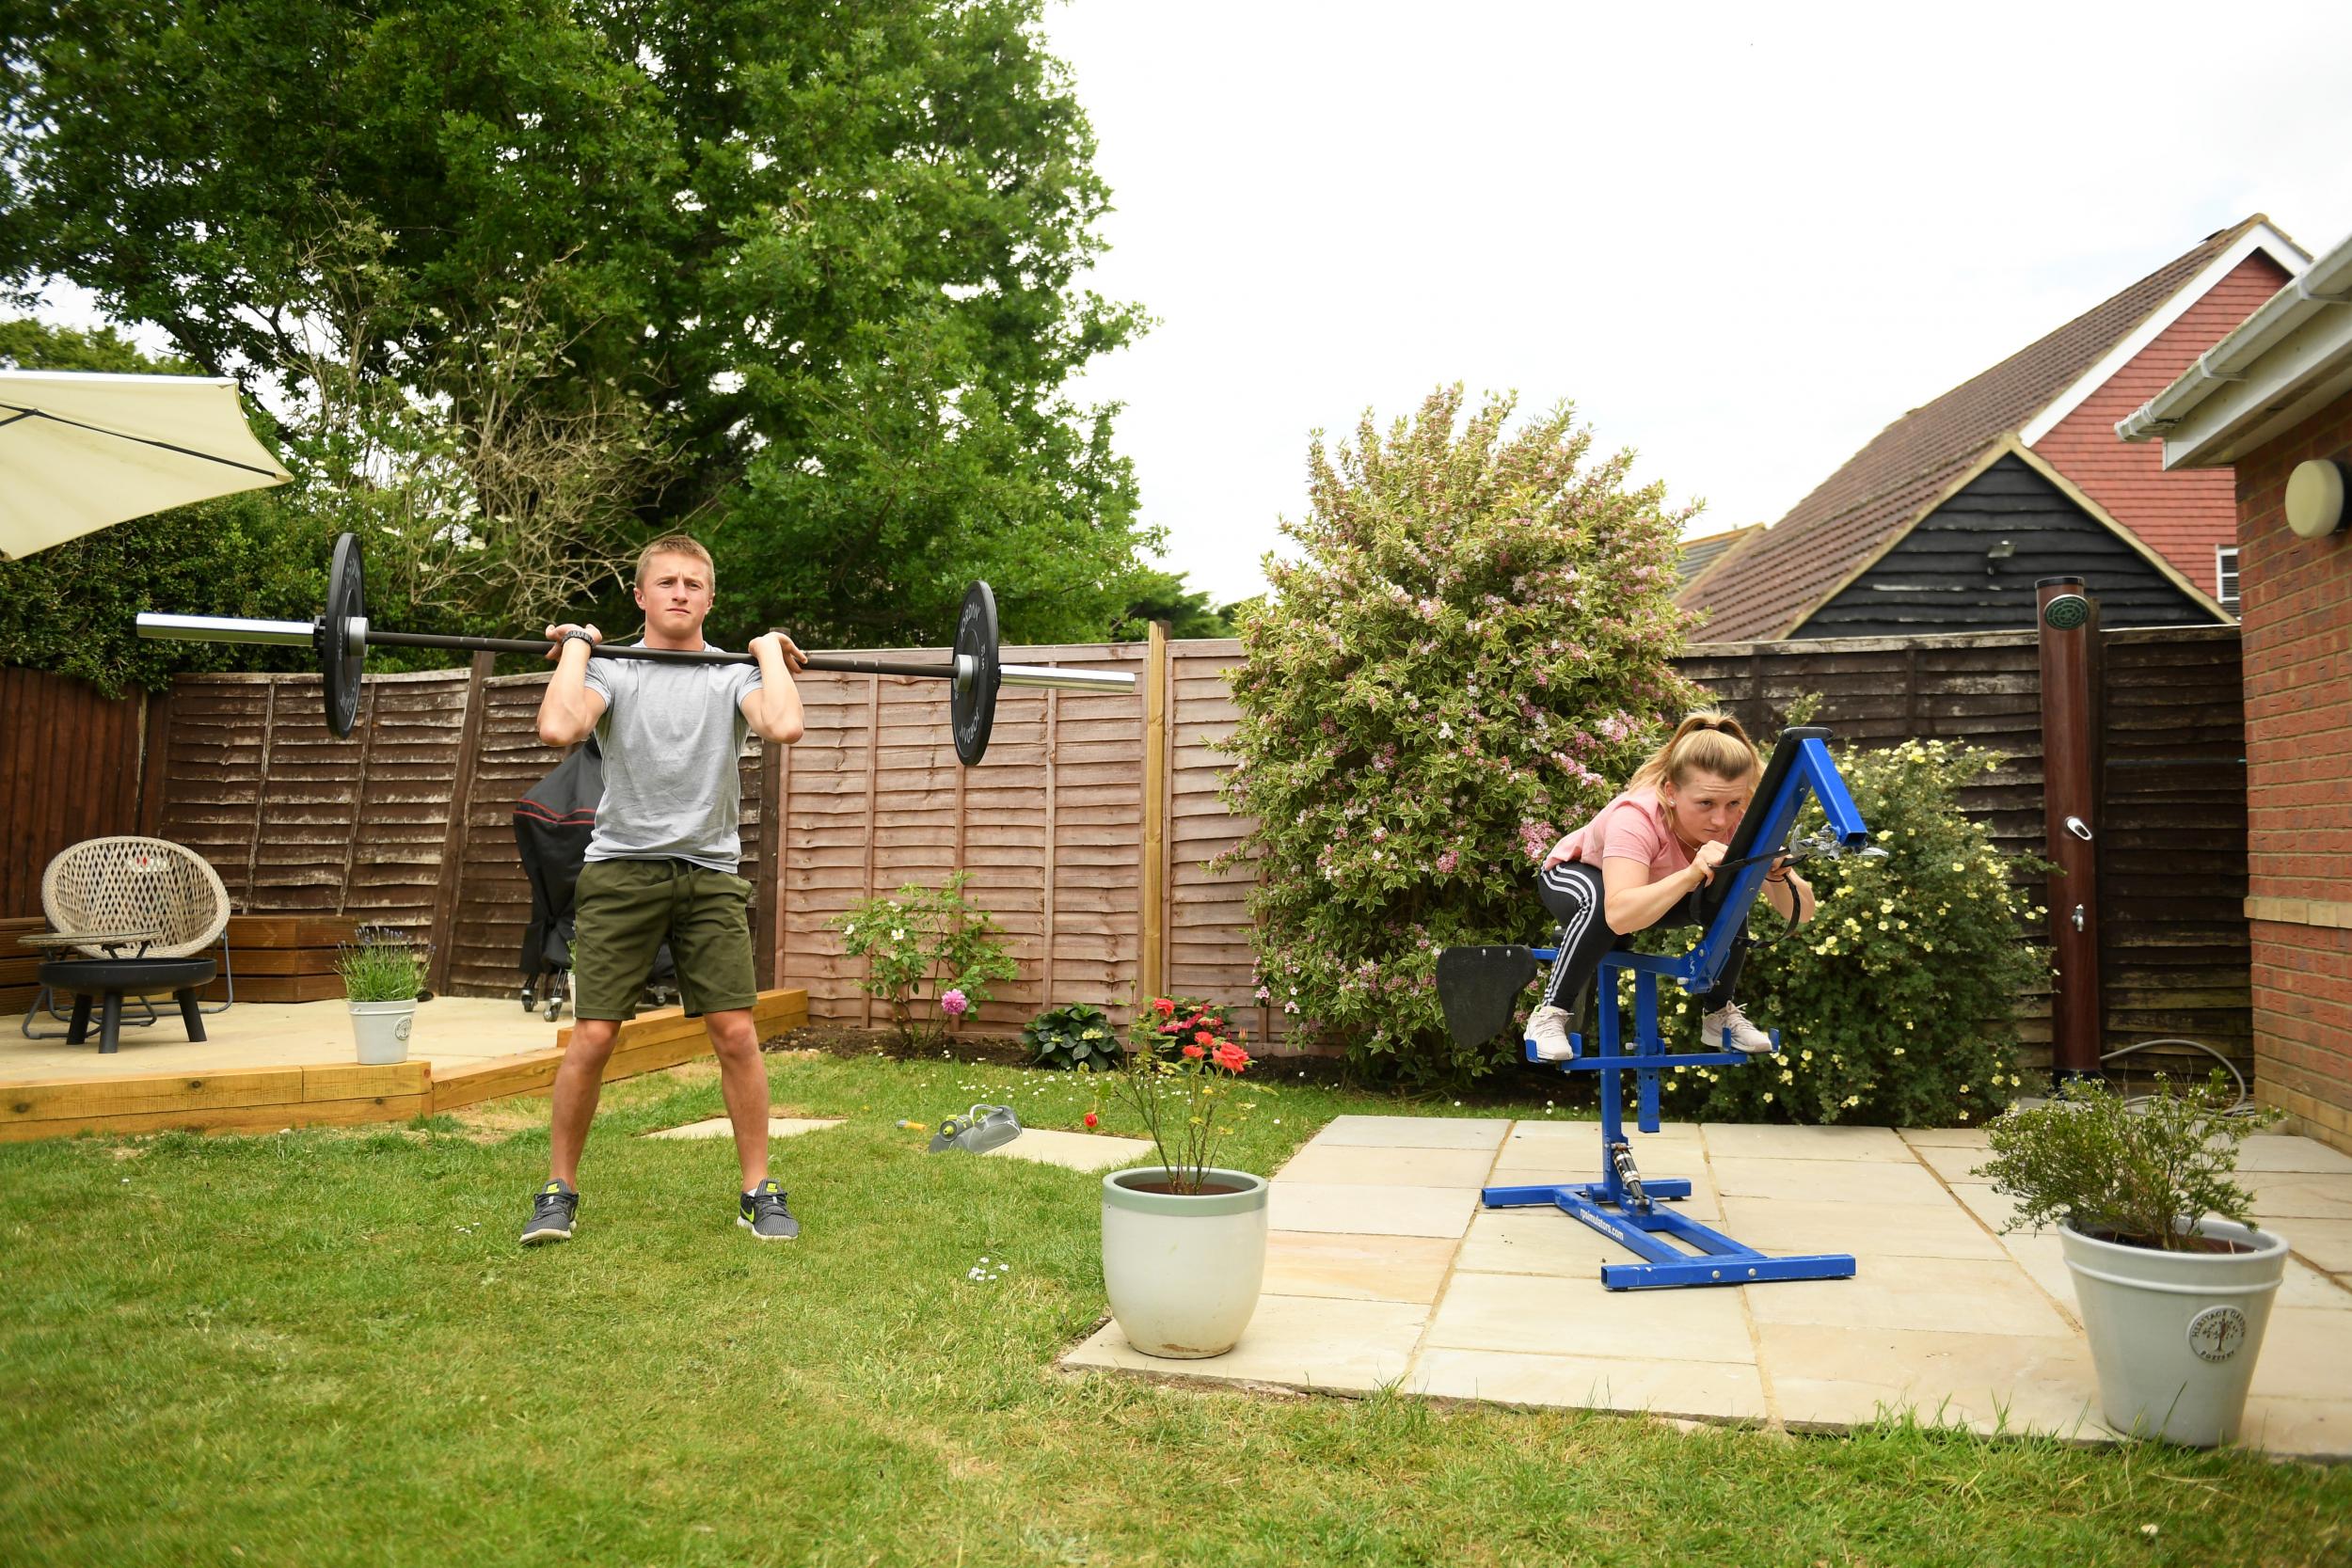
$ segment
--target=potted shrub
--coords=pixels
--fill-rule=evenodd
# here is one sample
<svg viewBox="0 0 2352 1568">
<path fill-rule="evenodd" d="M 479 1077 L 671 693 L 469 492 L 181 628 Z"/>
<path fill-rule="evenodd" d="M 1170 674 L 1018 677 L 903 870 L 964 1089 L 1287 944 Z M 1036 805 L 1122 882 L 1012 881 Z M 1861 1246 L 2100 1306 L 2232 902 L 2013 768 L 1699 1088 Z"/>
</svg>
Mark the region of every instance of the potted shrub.
<svg viewBox="0 0 2352 1568">
<path fill-rule="evenodd" d="M 2233 1440 L 2289 1247 L 2283 1237 L 2252 1227 L 2250 1196 L 2233 1180 L 2239 1144 L 2248 1133 L 2277 1119 L 2274 1109 L 2242 1117 L 2225 1114 L 2237 1097 L 2219 1071 L 2202 1087 L 2177 1088 L 2160 1076 L 2153 1094 L 2134 1104 L 2097 1082 L 2070 1082 L 2051 1102 L 2010 1112 L 1988 1126 L 1993 1159 L 1976 1172 L 2019 1201 L 2008 1229 L 2057 1223 L 2093 1357 L 2105 1420 L 2115 1431 L 2201 1448 Z"/>
<path fill-rule="evenodd" d="M 358 1061 L 369 1065 L 393 1064 L 406 1059 L 415 1008 L 425 980 L 425 950 L 411 942 L 403 932 L 384 927 L 360 927 L 354 943 L 340 944 L 336 963 L 343 986 L 357 1042 Z"/>
<path fill-rule="evenodd" d="M 1114 1081 L 1114 1094 L 1135 1111 L 1153 1141 L 1158 1163 L 1109 1174 L 1103 1186 L 1104 1272 L 1113 1315 L 1132 1347 L 1150 1355 L 1187 1359 L 1219 1356 L 1238 1342 L 1257 1305 L 1264 1270 L 1269 1187 L 1264 1178 L 1215 1164 L 1217 1145 L 1265 1089 L 1240 1085 L 1251 1059 L 1229 1033 L 1221 1013 L 1201 1004 L 1163 997 L 1138 1007 L 1124 1065 Z"/>
</svg>

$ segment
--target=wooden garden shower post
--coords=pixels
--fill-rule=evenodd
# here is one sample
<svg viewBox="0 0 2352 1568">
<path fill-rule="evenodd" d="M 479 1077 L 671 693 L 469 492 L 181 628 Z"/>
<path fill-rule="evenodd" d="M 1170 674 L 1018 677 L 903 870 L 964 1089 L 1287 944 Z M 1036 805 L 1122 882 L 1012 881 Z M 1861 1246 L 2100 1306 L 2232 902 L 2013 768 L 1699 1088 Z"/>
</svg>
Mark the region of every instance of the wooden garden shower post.
<svg viewBox="0 0 2352 1568">
<path fill-rule="evenodd" d="M 2059 1082 L 2100 1073 L 2102 1039 L 2096 863 L 2099 714 L 2097 701 L 2098 609 L 2077 576 L 2039 578 L 2037 588 L 2044 784 L 2045 857 L 2055 864 L 2046 885 L 2057 975 L 2053 1001 L 2053 1080 Z"/>
</svg>

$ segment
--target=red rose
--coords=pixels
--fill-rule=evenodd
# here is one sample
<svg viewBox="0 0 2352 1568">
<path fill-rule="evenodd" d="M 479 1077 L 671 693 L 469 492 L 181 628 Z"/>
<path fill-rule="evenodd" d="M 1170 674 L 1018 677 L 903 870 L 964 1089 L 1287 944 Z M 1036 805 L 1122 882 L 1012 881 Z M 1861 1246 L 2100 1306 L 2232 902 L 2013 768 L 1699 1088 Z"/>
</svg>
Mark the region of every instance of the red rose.
<svg viewBox="0 0 2352 1568">
<path fill-rule="evenodd" d="M 1228 1071 L 1238 1074 L 1249 1064 L 1250 1059 L 1241 1047 L 1227 1041 L 1217 1047 L 1214 1055 L 1215 1064 Z"/>
<path fill-rule="evenodd" d="M 1164 1017 L 1171 1015 L 1175 1009 L 1173 1002 L 1166 998 L 1159 998 L 1153 1000 L 1152 1006 Z"/>
<path fill-rule="evenodd" d="M 1187 1044 L 1183 1047 L 1183 1053 L 1186 1058 L 1199 1059 L 1204 1055 L 1204 1048 L 1198 1044 Z"/>
<path fill-rule="evenodd" d="M 1205 1030 L 1195 1033 L 1194 1038 L 1196 1043 L 1205 1047 L 1216 1043 L 1214 1036 Z"/>
</svg>

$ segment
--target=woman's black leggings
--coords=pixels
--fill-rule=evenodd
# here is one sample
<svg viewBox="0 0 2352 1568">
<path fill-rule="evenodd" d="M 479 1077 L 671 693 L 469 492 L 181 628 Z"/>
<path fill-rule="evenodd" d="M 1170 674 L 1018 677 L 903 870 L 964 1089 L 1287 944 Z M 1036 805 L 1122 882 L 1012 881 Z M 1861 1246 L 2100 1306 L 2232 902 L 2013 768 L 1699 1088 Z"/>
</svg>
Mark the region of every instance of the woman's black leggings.
<svg viewBox="0 0 2352 1568">
<path fill-rule="evenodd" d="M 1606 924 L 1604 881 L 1598 868 L 1580 862 L 1565 862 L 1539 873 L 1539 894 L 1547 909 L 1564 927 L 1558 953 L 1545 988 L 1543 1005 L 1560 1006 L 1580 1014 L 1590 986 L 1605 956 L 1624 941 Z M 1750 945 L 1745 925 L 1734 941 L 1712 990 L 1694 998 L 1711 1008 L 1731 1002 Z M 1695 927 L 1686 899 L 1661 917 L 1655 928 Z"/>
</svg>

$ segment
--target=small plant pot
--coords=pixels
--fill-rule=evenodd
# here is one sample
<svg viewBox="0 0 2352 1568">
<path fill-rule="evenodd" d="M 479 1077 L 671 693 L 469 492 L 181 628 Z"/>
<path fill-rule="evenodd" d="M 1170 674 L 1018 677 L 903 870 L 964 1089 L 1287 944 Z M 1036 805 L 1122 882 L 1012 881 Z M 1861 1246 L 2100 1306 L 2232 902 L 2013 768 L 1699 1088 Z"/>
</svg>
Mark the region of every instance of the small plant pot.
<svg viewBox="0 0 2352 1568">
<path fill-rule="evenodd" d="M 1131 1346 L 1145 1354 L 1174 1359 L 1199 1359 L 1221 1355 L 1237 1344 L 1255 1310 L 1263 1283 L 1267 1242 L 1269 1184 L 1263 1177 L 1214 1167 L 1203 1172 L 1205 1192 L 1191 1195 L 1150 1190 L 1168 1184 L 1169 1173 L 1160 1166 L 1113 1172 L 1103 1185 L 1104 1272 L 1113 1315 Z"/>
<path fill-rule="evenodd" d="M 2196 1227 L 2199 1235 L 2233 1243 L 2245 1250 L 2213 1253 L 2173 1252 L 2105 1241 L 2062 1225 L 2058 1228 L 2094 1361 L 2105 1421 L 2118 1433 L 2204 1449 L 2235 1440 L 2275 1293 L 2282 1279 L 2289 1245 L 2279 1234 L 2210 1218 Z"/>
<path fill-rule="evenodd" d="M 389 1065 L 406 1060 L 416 1002 L 412 1000 L 347 1003 L 357 1040 L 358 1061 L 363 1065 Z"/>
</svg>

